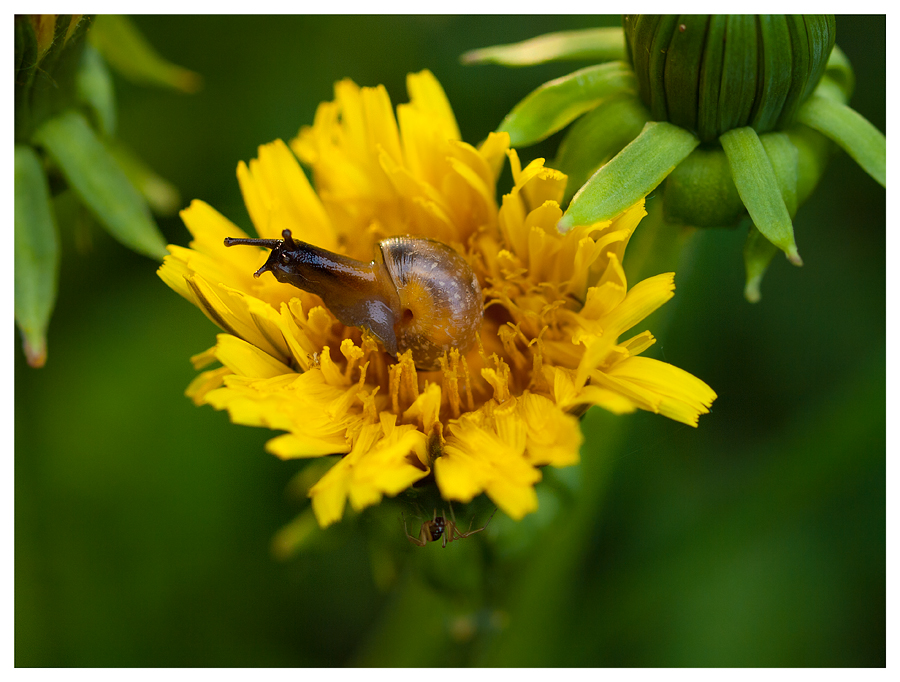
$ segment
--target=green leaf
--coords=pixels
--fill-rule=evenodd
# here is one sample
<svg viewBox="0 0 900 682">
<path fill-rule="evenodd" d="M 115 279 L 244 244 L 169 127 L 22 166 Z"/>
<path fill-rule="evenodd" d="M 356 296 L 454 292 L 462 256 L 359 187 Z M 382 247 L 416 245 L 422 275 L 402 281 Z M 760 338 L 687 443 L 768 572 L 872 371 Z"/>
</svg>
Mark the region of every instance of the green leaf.
<svg viewBox="0 0 900 682">
<path fill-rule="evenodd" d="M 783 198 L 775 172 L 764 147 L 755 130 L 749 126 L 728 131 L 719 138 L 727 157 L 736 188 L 755 225 L 766 238 L 786 253 L 789 260 L 796 265 L 802 265 L 795 243 L 791 218 Z"/>
<path fill-rule="evenodd" d="M 534 144 L 566 126 L 577 117 L 598 105 L 604 98 L 624 92 L 635 92 L 636 82 L 634 74 L 628 65 L 617 61 L 585 68 L 541 85 L 516 105 L 499 126 L 498 131 L 510 133 L 510 146 L 519 147 Z"/>
<path fill-rule="evenodd" d="M 34 141 L 44 148 L 59 168 L 73 190 L 112 236 L 129 248 L 155 259 L 160 259 L 166 254 L 165 241 L 152 218 L 146 202 L 131 184 L 117 162 L 93 131 L 82 114 L 71 110 L 45 122 L 34 134 Z"/>
<path fill-rule="evenodd" d="M 169 87 L 189 93 L 197 91 L 201 86 L 201 77 L 197 73 L 171 63 L 159 55 L 149 42 L 144 38 L 130 19 L 120 15 L 99 15 L 90 34 L 90 42 L 103 56 L 110 65 L 123 76 L 138 83 Z"/>
<path fill-rule="evenodd" d="M 83 52 L 76 76 L 76 84 L 79 100 L 89 107 L 94 115 L 100 132 L 107 137 L 112 137 L 115 133 L 117 121 L 114 89 L 111 75 L 103 59 L 95 49 L 88 44 Z"/>
<path fill-rule="evenodd" d="M 564 232 L 577 225 L 585 225 L 612 218 L 646 196 L 666 178 L 680 162 L 684 160 L 699 143 L 699 139 L 687 130 L 666 122 L 648 122 L 639 136 L 596 172 L 574 197 L 568 209 L 557 226 Z"/>
<path fill-rule="evenodd" d="M 798 112 L 797 120 L 831 139 L 847 152 L 867 173 L 883 186 L 886 186 L 886 140 L 884 135 L 868 121 L 853 109 L 825 97 L 814 96 L 804 104 Z"/>
<path fill-rule="evenodd" d="M 608 27 L 548 33 L 517 43 L 493 46 L 469 51 L 461 55 L 461 63 L 466 64 L 477 64 L 492 63 L 508 66 L 524 66 L 566 60 L 589 60 L 595 62 L 601 62 L 625 59 L 625 41 L 621 27 Z"/>
<path fill-rule="evenodd" d="M 46 333 L 56 298 L 60 255 L 60 246 L 46 176 L 36 151 L 27 145 L 15 145 L 15 152 L 14 281 L 15 319 L 24 337 L 24 351 L 31 367 L 42 367 L 46 359 Z"/>
<path fill-rule="evenodd" d="M 556 159 L 551 165 L 565 173 L 569 177 L 563 202 L 567 202 L 583 183 L 639 134 L 650 117 L 649 112 L 635 95 L 624 94 L 608 98 L 573 124 L 560 145 Z"/>
</svg>

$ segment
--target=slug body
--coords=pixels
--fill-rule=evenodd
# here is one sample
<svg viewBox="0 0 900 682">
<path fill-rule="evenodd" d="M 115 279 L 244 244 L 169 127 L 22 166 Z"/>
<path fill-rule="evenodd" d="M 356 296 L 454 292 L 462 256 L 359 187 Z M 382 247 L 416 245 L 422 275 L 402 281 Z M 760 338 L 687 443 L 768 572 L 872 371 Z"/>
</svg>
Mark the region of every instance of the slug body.
<svg viewBox="0 0 900 682">
<path fill-rule="evenodd" d="M 425 371 L 439 369 L 441 357 L 454 347 L 463 355 L 475 345 L 482 325 L 482 297 L 477 278 L 464 258 L 449 246 L 434 240 L 412 237 L 391 237 L 378 242 L 373 261 L 365 263 L 292 239 L 290 231 L 284 230 L 282 240 L 226 238 L 225 245 L 250 244 L 273 249 L 266 262 L 255 274 L 256 278 L 268 271 L 279 281 L 320 296 L 324 304 L 342 324 L 366 329 L 381 342 L 387 352 L 396 358 L 398 354 L 410 350 L 416 367 Z"/>
</svg>

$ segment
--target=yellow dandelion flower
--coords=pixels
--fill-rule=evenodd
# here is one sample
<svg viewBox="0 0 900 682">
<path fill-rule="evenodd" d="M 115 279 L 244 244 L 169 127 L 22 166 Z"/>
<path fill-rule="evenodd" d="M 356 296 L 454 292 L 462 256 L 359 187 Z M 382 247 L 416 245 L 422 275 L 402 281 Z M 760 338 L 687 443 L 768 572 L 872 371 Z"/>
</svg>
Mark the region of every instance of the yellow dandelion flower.
<svg viewBox="0 0 900 682">
<path fill-rule="evenodd" d="M 328 250 L 334 258 L 369 262 L 380 241 L 400 234 L 437 240 L 451 249 L 444 260 L 462 259 L 450 269 L 471 268 L 484 310 L 470 349 L 449 337 L 432 366 L 415 359 L 413 346 L 392 348 L 377 332 L 381 307 L 355 326 L 340 322 L 319 296 L 255 271 L 274 271 L 271 254 L 263 248 L 225 248 L 225 238 L 248 239 L 245 233 L 202 201 L 195 201 L 181 214 L 194 239 L 188 249 L 173 245 L 158 274 L 168 285 L 196 305 L 222 330 L 214 347 L 192 358 L 199 370 L 217 361 L 221 366 L 201 372 L 186 391 L 195 403 L 229 411 L 232 421 L 285 432 L 269 441 L 266 449 L 283 459 L 343 455 L 309 491 L 317 521 L 324 527 L 341 518 L 347 501 L 358 511 L 431 475 L 444 499 L 467 502 L 482 492 L 514 520 L 536 509 L 541 467 L 577 464 L 582 437 L 576 415 L 594 404 L 618 414 L 644 409 L 693 426 L 717 396 L 705 383 L 674 366 L 639 355 L 656 341 L 648 331 L 619 339 L 674 294 L 673 273 L 649 278 L 628 289 L 621 263 L 628 240 L 645 213 L 642 201 L 611 220 L 576 227 L 562 235 L 556 228 L 567 177 L 537 159 L 523 168 L 506 134 L 491 134 L 478 148 L 461 141 L 455 118 L 441 86 L 428 70 L 408 76 L 409 103 L 397 106 L 396 118 L 384 87 L 361 88 L 346 79 L 335 86 L 335 101 L 320 104 L 312 126 L 303 128 L 288 148 L 281 140 L 260 147 L 258 159 L 238 165 L 238 179 L 255 231 L 270 249 L 294 239 Z M 497 206 L 495 183 L 507 158 L 515 184 Z M 444 313 L 438 306 L 421 314 L 429 326 L 438 326 Z M 296 158 L 312 169 L 314 190 Z M 429 286 L 413 280 L 399 288 Z M 403 257 L 418 258 L 414 248 Z"/>
</svg>

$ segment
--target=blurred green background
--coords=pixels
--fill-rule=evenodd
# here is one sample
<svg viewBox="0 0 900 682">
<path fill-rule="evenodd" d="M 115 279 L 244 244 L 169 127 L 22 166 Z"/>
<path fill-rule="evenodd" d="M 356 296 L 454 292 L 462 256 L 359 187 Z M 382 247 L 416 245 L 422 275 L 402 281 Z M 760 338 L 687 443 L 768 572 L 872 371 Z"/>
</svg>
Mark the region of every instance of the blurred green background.
<svg viewBox="0 0 900 682">
<path fill-rule="evenodd" d="M 485 533 L 447 547 L 414 548 L 403 536 L 398 501 L 346 518 L 293 558 L 278 561 L 271 551 L 272 536 L 307 506 L 287 483 L 306 463 L 279 461 L 262 450 L 271 432 L 229 424 L 227 414 L 193 406 L 182 393 L 195 374 L 187 358 L 213 345 L 216 329 L 202 314 L 160 282 L 153 262 L 124 249 L 84 217 L 64 235 L 59 302 L 49 330 L 49 361 L 41 371 L 28 368 L 15 338 L 15 663 L 19 666 L 337 666 L 341 665 L 674 666 L 885 666 L 885 192 L 844 154 L 836 155 L 821 185 L 794 221 L 803 269 L 776 257 L 756 306 L 743 301 L 742 230 L 698 233 L 676 274 L 677 295 L 648 326 L 660 339 L 649 354 L 684 368 L 709 383 L 720 396 L 697 430 L 646 413 L 617 418 L 592 410 L 586 418 L 582 466 L 545 473 L 540 512 L 517 525 L 498 514 Z M 429 67 L 444 85 L 465 139 L 476 144 L 533 87 L 580 64 L 557 64 L 525 69 L 459 66 L 462 51 L 559 30 L 618 23 L 616 17 L 192 17 L 136 17 L 137 26 L 164 56 L 203 75 L 204 88 L 192 96 L 116 82 L 121 138 L 189 199 L 202 198 L 241 226 L 250 226 L 235 177 L 236 162 L 255 157 L 257 144 L 293 137 L 343 76 L 363 85 L 385 84 L 395 103 L 406 101 L 405 73 Z M 854 108 L 885 131 L 885 17 L 839 17 L 837 40 L 857 71 Z M 159 220 L 167 241 L 184 245 L 190 237 L 178 218 Z M 552 155 L 558 136 L 522 156 Z"/>
</svg>

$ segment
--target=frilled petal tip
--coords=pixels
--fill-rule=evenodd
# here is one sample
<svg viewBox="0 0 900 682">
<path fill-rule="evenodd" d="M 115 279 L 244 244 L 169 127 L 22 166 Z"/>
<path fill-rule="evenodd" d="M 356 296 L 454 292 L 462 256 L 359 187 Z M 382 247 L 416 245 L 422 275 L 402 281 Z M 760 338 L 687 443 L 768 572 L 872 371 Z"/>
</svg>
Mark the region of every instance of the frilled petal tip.
<svg viewBox="0 0 900 682">
<path fill-rule="evenodd" d="M 380 423 L 364 426 L 350 452 L 333 466 L 309 491 L 315 516 L 321 527 L 325 527 L 341 519 L 347 499 L 358 512 L 368 506 L 379 503 L 384 495 L 395 496 L 429 473 L 429 468 L 422 464 L 426 457 L 427 437 L 412 425 L 396 426 L 396 415 L 382 413 Z"/>
<path fill-rule="evenodd" d="M 512 398 L 500 405 L 493 405 L 489 416 L 482 412 L 468 414 L 450 426 L 450 435 L 441 457 L 434 462 L 436 480 L 444 498 L 467 502 L 483 491 L 510 517 L 517 520 L 538 508 L 534 486 L 542 477 L 538 465 L 566 466 L 577 463 L 583 438 L 576 418 L 564 412 L 548 398 L 527 392 L 518 398 Z"/>
</svg>

